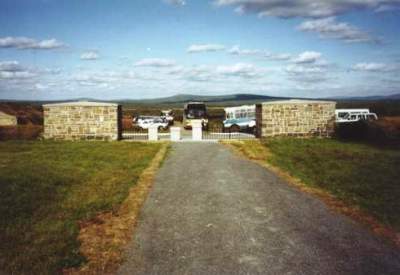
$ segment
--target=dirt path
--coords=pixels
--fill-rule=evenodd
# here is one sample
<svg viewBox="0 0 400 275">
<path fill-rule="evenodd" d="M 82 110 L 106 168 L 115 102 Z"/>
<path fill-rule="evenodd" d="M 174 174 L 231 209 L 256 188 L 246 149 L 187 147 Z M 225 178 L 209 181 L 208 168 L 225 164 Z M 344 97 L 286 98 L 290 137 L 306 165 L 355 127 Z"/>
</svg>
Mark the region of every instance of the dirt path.
<svg viewBox="0 0 400 275">
<path fill-rule="evenodd" d="M 153 189 L 144 206 L 133 241 L 126 254 L 126 261 L 120 269 L 118 274 L 394 274 L 400 272 L 400 252 L 346 217 L 332 212 L 320 201 L 291 187 L 267 170 L 249 161 L 239 158 L 222 145 L 214 143 L 175 143 L 170 155 L 158 173 Z"/>
</svg>

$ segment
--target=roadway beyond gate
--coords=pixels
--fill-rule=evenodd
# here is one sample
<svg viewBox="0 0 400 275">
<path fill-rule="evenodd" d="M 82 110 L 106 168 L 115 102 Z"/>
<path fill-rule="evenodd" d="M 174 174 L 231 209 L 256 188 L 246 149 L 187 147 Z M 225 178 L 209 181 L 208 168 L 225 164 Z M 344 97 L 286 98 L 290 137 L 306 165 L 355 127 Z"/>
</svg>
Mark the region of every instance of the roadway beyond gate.
<svg viewBox="0 0 400 275">
<path fill-rule="evenodd" d="M 348 218 L 329 210 L 321 201 L 290 186 L 264 168 L 233 154 L 223 145 L 216 143 L 174 143 L 172 151 L 158 172 L 153 188 L 144 206 L 132 241 L 126 253 L 126 261 L 119 270 L 119 274 L 397 274 L 400 269 L 400 252 Z"/>
</svg>

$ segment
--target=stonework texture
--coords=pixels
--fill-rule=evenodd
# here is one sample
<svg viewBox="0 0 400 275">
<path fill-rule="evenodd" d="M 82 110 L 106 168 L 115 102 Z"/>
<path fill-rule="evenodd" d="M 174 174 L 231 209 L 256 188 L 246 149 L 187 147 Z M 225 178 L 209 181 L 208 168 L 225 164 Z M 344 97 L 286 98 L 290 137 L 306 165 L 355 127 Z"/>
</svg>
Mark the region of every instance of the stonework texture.
<svg viewBox="0 0 400 275">
<path fill-rule="evenodd" d="M 316 136 L 321 137 L 327 137 L 331 136 L 334 130 L 335 112 L 336 103 L 328 101 L 287 100 L 287 101 L 267 102 L 256 105 L 257 137 L 289 136 L 308 137 Z"/>
<path fill-rule="evenodd" d="M 14 116 L 6 114 L 7 113 L 0 112 L 0 126 L 13 126 L 17 125 L 17 118 Z"/>
<path fill-rule="evenodd" d="M 120 110 L 120 105 L 112 104 L 102 106 L 100 105 L 85 105 L 79 104 L 75 105 L 71 104 L 49 104 L 43 106 L 44 112 L 44 138 L 51 139 L 82 140 L 94 139 L 103 140 L 116 140 L 120 138 L 121 129 Z"/>
</svg>

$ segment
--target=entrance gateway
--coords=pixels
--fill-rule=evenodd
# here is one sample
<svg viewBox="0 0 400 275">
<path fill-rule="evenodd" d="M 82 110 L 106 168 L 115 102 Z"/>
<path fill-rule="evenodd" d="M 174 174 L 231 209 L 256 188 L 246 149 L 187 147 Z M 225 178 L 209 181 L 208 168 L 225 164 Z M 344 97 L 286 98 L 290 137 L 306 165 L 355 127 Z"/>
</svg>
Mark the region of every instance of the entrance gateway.
<svg viewBox="0 0 400 275">
<path fill-rule="evenodd" d="M 255 138 L 255 128 L 256 124 L 255 117 L 255 105 L 246 105 L 235 107 L 224 108 L 224 113 L 222 114 L 220 108 L 209 110 L 204 102 L 192 101 L 184 104 L 181 121 L 174 121 L 172 110 L 162 111 L 162 113 L 168 113 L 172 119 L 169 124 L 164 125 L 155 123 L 156 119 L 160 119 L 166 121 L 167 116 L 155 117 L 157 116 L 136 116 L 134 120 L 137 126 L 135 131 L 124 132 L 123 138 L 127 139 L 142 140 L 160 140 L 183 141 L 205 141 L 209 140 L 214 141 L 222 139 L 248 139 Z"/>
<path fill-rule="evenodd" d="M 206 140 L 237 139 L 249 139 L 256 138 L 253 134 L 235 130 L 235 127 L 226 127 L 221 127 L 221 123 L 204 125 L 204 121 L 196 117 L 191 118 L 191 130 L 180 127 L 163 127 L 163 121 L 155 128 L 152 122 L 146 130 L 122 130 L 122 124 L 126 122 L 123 118 L 121 106 L 113 103 L 95 102 L 64 102 L 66 103 L 47 104 L 43 105 L 44 115 L 44 130 L 43 137 L 47 139 L 82 140 L 92 139 L 113 140 L 123 139 L 140 140 L 169 140 L 176 141 L 193 140 L 197 141 Z M 256 122 L 255 131 L 258 138 L 278 136 L 308 136 L 329 137 L 333 133 L 335 121 L 335 102 L 329 101 L 305 100 L 287 100 L 283 101 L 273 101 L 256 104 Z M 236 125 L 240 127 L 239 121 L 236 117 Z"/>
</svg>

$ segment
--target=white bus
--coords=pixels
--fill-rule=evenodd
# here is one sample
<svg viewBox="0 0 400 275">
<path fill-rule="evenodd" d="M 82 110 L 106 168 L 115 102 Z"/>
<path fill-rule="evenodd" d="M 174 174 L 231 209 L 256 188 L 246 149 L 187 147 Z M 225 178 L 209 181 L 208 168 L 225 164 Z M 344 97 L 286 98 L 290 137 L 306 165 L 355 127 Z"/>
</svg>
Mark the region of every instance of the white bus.
<svg viewBox="0 0 400 275">
<path fill-rule="evenodd" d="M 346 123 L 355 122 L 363 120 L 377 120 L 378 118 L 376 114 L 369 111 L 369 109 L 336 109 L 335 112 L 335 117 L 336 123 Z"/>
<path fill-rule="evenodd" d="M 223 122 L 225 128 L 229 129 L 234 132 L 237 132 L 241 130 L 254 130 L 256 125 L 255 110 L 255 105 L 243 105 L 241 106 L 224 108 L 225 112 L 225 119 Z"/>
</svg>

